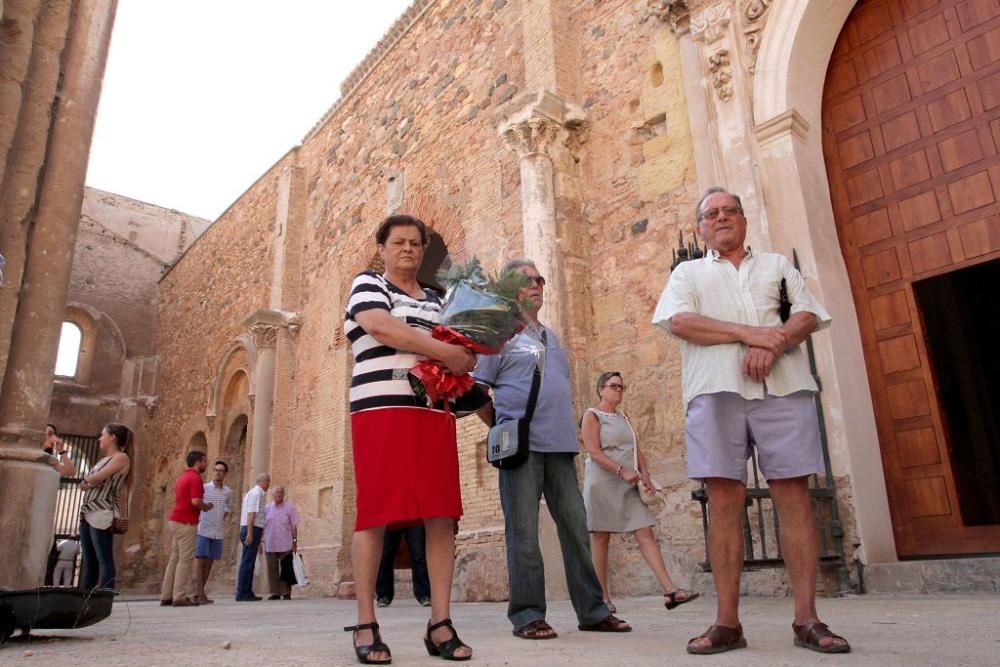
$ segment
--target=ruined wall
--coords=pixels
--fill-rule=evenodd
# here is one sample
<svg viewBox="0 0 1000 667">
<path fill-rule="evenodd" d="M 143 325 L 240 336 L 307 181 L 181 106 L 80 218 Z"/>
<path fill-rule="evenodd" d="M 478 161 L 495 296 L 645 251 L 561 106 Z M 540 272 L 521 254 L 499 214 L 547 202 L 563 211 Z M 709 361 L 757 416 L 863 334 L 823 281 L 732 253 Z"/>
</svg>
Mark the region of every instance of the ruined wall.
<svg viewBox="0 0 1000 667">
<path fill-rule="evenodd" d="M 210 458 L 221 454 L 245 456 L 249 440 L 239 440 L 239 432 L 228 448 L 225 441 L 234 420 L 250 411 L 249 383 L 227 382 L 242 364 L 222 369 L 230 375 L 224 387 L 234 394 L 224 405 L 242 407 L 239 412 L 225 413 L 211 423 L 206 419 L 210 390 L 233 342 L 243 331 L 242 320 L 255 309 L 267 307 L 270 285 L 271 250 L 278 175 L 286 162 L 287 155 L 263 175 L 170 267 L 160 282 L 153 344 L 160 359 L 157 386 L 158 402 L 154 418 L 150 420 L 139 444 L 149 452 L 145 475 L 138 490 L 141 504 L 150 510 L 140 536 L 144 558 L 129 574 L 128 582 L 139 589 L 156 590 L 166 561 L 163 550 L 169 547 L 169 534 L 164 530 L 173 499 L 173 483 L 184 467 L 183 458 L 193 438 L 199 431 L 205 434 Z M 234 490 L 243 490 L 242 481 L 229 481 Z"/>
<path fill-rule="evenodd" d="M 303 326 L 298 342 L 298 420 L 301 436 L 295 441 L 293 498 L 306 516 L 299 543 L 330 582 L 351 578 L 348 552 L 354 517 L 353 475 L 346 399 L 352 361 L 342 330 L 343 309 L 353 275 L 368 266 L 376 252 L 372 234 L 390 206 L 419 216 L 441 235 L 454 262 L 477 256 L 492 267 L 520 251 L 520 197 L 516 159 L 499 144 L 493 124 L 496 111 L 524 88 L 518 2 L 416 2 L 412 11 L 427 9 L 347 97 L 307 137 L 300 152 L 309 188 L 303 264 Z M 485 428 L 472 417 L 460 422 L 459 435 L 465 512 L 461 532 L 501 525 L 495 472 L 481 460 Z"/>
<path fill-rule="evenodd" d="M 657 534 L 670 572 L 680 582 L 686 583 L 705 554 L 699 506 L 691 501 L 683 435 L 679 345 L 649 321 L 668 276 L 680 229 L 689 239 L 698 189 L 677 38 L 668 27 L 628 1 L 599 3 L 579 2 L 573 18 L 583 56 L 581 101 L 588 114 L 588 136 L 584 148 L 585 211 L 592 261 L 590 281 L 593 333 L 585 348 L 590 381 L 577 393 L 578 408 L 597 402 L 593 387 L 601 371 L 620 370 L 629 386 L 622 408 L 631 416 L 654 478 L 667 488 L 666 502 L 654 512 Z M 611 588 L 615 595 L 651 594 L 659 589 L 632 539 L 626 549 L 620 540 L 613 540 L 610 556 Z"/>
</svg>

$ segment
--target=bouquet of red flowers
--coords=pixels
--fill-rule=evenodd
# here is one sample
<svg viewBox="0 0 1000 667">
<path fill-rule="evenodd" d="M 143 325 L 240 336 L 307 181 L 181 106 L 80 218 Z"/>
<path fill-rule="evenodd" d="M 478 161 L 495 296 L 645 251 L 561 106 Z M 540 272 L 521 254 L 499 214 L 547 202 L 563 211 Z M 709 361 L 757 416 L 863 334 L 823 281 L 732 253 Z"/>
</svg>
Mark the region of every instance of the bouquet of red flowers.
<svg viewBox="0 0 1000 667">
<path fill-rule="evenodd" d="M 454 266 L 441 278 L 447 289 L 439 323 L 432 331 L 432 337 L 447 343 L 461 345 L 478 354 L 496 354 L 523 328 L 518 293 L 529 281 L 524 275 L 516 271 L 508 271 L 490 275 L 484 272 L 478 259 L 474 258 L 466 264 Z M 424 360 L 410 370 L 410 383 L 416 395 L 427 400 L 428 406 L 443 401 L 448 402 L 465 394 L 476 384 L 468 373 L 457 376 L 449 373 L 441 363 L 433 360 Z"/>
</svg>

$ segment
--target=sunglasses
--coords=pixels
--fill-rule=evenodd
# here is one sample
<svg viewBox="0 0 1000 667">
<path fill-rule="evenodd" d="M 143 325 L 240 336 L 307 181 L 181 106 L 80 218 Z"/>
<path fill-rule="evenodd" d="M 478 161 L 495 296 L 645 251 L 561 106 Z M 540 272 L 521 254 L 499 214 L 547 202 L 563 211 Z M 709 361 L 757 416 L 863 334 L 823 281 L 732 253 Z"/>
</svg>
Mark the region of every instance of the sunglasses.
<svg viewBox="0 0 1000 667">
<path fill-rule="evenodd" d="M 710 209 L 702 213 L 699 219 L 704 219 L 713 220 L 719 217 L 720 213 L 724 213 L 728 216 L 731 216 L 744 213 L 739 206 L 724 206 Z"/>
<path fill-rule="evenodd" d="M 623 392 L 627 389 L 627 385 L 614 383 L 604 384 L 604 387 L 609 388 L 616 390 L 623 391 Z"/>
<path fill-rule="evenodd" d="M 544 277 L 539 275 L 540 276 L 524 276 L 527 280 L 527 286 L 538 285 L 536 286 L 543 287 L 546 285 L 546 281 Z"/>
</svg>

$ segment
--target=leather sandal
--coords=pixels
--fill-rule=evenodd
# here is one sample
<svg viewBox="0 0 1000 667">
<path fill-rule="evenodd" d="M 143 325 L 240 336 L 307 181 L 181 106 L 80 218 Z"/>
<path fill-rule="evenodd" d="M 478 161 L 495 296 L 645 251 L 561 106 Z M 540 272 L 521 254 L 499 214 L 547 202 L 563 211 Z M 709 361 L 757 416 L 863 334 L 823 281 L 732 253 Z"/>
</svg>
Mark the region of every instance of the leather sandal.
<svg viewBox="0 0 1000 667">
<path fill-rule="evenodd" d="M 822 653 L 846 653 L 851 651 L 850 644 L 842 637 L 832 632 L 825 623 L 816 621 L 800 625 L 792 624 L 794 635 L 794 645 Z M 834 642 L 824 647 L 819 641 L 824 638 L 832 638 Z"/>
<path fill-rule="evenodd" d="M 747 647 L 747 643 L 741 625 L 735 628 L 713 624 L 705 633 L 689 640 L 686 650 L 692 654 L 714 654 Z M 706 647 L 694 645 L 695 640 L 704 639 L 709 639 L 710 645 Z"/>
<path fill-rule="evenodd" d="M 445 619 L 433 625 L 428 620 L 428 626 L 426 635 L 424 641 L 425 646 L 430 656 L 439 656 L 446 660 L 459 661 L 465 661 L 471 659 L 472 655 L 456 656 L 455 652 L 462 648 L 471 648 L 460 640 L 450 618 Z M 452 636 L 451 638 L 438 644 L 434 644 L 430 637 L 433 631 L 443 627 L 447 627 L 451 630 Z"/>
<path fill-rule="evenodd" d="M 601 632 L 629 632 L 633 629 L 628 623 L 623 620 L 619 619 L 613 615 L 609 615 L 600 622 L 593 624 L 582 624 L 578 625 L 578 629 L 582 631 Z"/>
<path fill-rule="evenodd" d="M 512 634 L 516 637 L 531 640 L 543 640 L 554 639 L 559 636 L 552 627 L 543 619 L 538 619 L 519 629 L 512 631 Z"/>
<path fill-rule="evenodd" d="M 373 634 L 373 643 L 359 646 L 354 643 L 354 649 L 359 662 L 362 664 L 374 664 L 379 665 L 390 664 L 392 660 L 390 651 L 388 647 L 382 640 L 379 630 L 379 624 L 374 622 L 343 627 L 345 632 L 353 632 L 352 641 L 356 638 L 358 632 L 362 630 L 371 630 Z M 385 659 L 373 659 L 368 656 L 374 652 L 384 652 L 390 656 Z"/>
<path fill-rule="evenodd" d="M 664 593 L 664 603 L 667 610 L 671 610 L 681 605 L 694 600 L 700 597 L 700 593 L 693 593 L 687 589 L 679 588 L 669 593 Z M 684 598 L 680 600 L 675 599 L 679 592 L 685 594 Z"/>
</svg>

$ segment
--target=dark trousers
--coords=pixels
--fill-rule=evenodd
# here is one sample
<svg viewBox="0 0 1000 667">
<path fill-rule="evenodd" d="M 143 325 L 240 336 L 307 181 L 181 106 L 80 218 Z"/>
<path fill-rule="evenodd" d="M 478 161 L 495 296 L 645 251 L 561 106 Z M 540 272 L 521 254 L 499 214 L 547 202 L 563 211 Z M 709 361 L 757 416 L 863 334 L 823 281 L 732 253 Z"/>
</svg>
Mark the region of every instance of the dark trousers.
<svg viewBox="0 0 1000 667">
<path fill-rule="evenodd" d="M 263 531 L 262 527 L 253 527 L 253 534 L 254 540 L 252 545 L 248 547 L 245 543 L 248 532 L 248 526 L 240 526 L 240 541 L 242 548 L 237 580 L 236 601 L 249 598 L 255 595 L 252 588 L 253 584 L 254 567 L 257 554 L 260 547 Z"/>
<path fill-rule="evenodd" d="M 394 596 L 394 574 L 393 563 L 402 538 L 406 539 L 411 565 L 414 596 L 418 599 L 430 598 L 430 588 L 426 561 L 425 546 L 425 529 L 423 525 L 413 527 L 385 531 L 382 553 L 376 584 L 376 597 L 392 600 Z"/>
<path fill-rule="evenodd" d="M 116 581 L 116 571 L 113 552 L 113 533 L 110 527 L 106 529 L 93 528 L 82 516 L 80 521 L 81 569 L 80 585 L 86 592 L 97 588 L 114 588 Z"/>
</svg>

